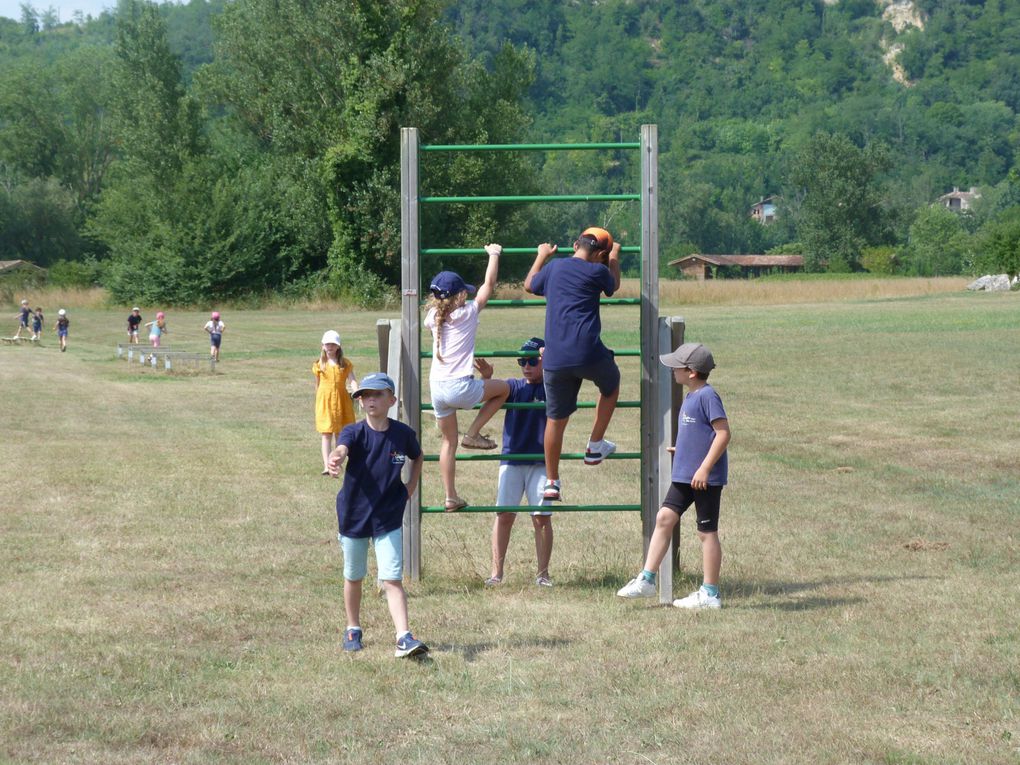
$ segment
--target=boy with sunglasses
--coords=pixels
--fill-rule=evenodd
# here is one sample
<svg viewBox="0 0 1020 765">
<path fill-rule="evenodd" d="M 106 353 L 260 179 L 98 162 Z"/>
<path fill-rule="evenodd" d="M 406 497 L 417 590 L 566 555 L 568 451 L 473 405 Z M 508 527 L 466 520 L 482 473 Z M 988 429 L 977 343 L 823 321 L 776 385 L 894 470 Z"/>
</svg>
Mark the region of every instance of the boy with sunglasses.
<svg viewBox="0 0 1020 765">
<path fill-rule="evenodd" d="M 504 420 L 502 454 L 535 454 L 536 460 L 504 460 L 500 463 L 496 505 L 508 507 L 519 506 L 522 496 L 527 498 L 534 528 L 537 565 L 536 586 L 552 587 L 549 568 L 553 539 L 549 502 L 542 497 L 546 479 L 543 452 L 546 418 L 543 408 L 507 409 Z M 545 402 L 542 356 L 529 356 L 517 358 L 524 379 L 507 379 L 510 391 L 506 403 Z M 504 576 L 504 564 L 512 528 L 517 516 L 516 512 L 502 512 L 496 514 L 492 536 L 492 573 L 485 583 L 489 587 L 501 584 Z M 533 337 L 522 345 L 521 351 L 540 353 L 546 344 L 541 338 Z M 492 378 L 493 368 L 486 361 L 476 358 L 476 367 L 484 379 Z"/>
</svg>

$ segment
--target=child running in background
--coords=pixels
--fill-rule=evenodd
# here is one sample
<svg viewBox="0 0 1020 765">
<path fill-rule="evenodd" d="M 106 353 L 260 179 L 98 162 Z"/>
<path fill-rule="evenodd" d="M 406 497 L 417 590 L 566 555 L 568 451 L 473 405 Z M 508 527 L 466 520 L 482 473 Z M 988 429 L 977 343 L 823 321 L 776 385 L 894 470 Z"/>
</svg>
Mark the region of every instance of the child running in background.
<svg viewBox="0 0 1020 765">
<path fill-rule="evenodd" d="M 212 359 L 218 362 L 219 358 L 222 335 L 226 325 L 221 321 L 219 312 L 212 311 L 210 320 L 205 324 L 204 329 L 210 336 L 210 352 Z"/>
<path fill-rule="evenodd" d="M 402 587 L 403 565 L 402 521 L 408 500 L 417 488 L 423 462 L 423 454 L 414 431 L 405 424 L 388 417 L 388 411 L 396 401 L 393 380 L 383 372 L 366 375 L 353 395 L 358 398 L 365 413 L 365 419 L 344 429 L 339 436 L 337 447 L 328 457 L 330 475 L 337 476 L 346 460 L 347 468 L 343 484 L 336 500 L 340 542 L 344 559 L 344 604 L 347 622 L 343 640 L 343 651 L 353 652 L 363 650 L 363 632 L 360 621 L 363 581 L 367 572 L 367 552 L 370 544 L 374 547 L 379 579 L 383 584 L 396 633 L 395 657 L 417 657 L 428 652 L 428 647 L 412 635 L 409 626 L 406 591 Z M 401 473 L 410 461 L 409 479 L 404 483 Z"/>
<path fill-rule="evenodd" d="M 142 320 L 139 307 L 134 307 L 129 315 L 127 319 L 127 330 L 129 339 L 129 343 L 138 344 L 139 340 L 139 327 Z"/>
<path fill-rule="evenodd" d="M 322 475 L 329 475 L 329 455 L 336 445 L 338 436 L 344 427 L 355 422 L 354 407 L 350 391 L 357 387 L 353 363 L 344 357 L 340 337 L 336 331 L 330 330 L 322 336 L 320 358 L 311 366 L 315 379 L 315 428 L 321 435 L 321 451 L 323 463 Z"/>
<path fill-rule="evenodd" d="M 27 330 L 29 325 L 29 319 L 31 312 L 29 306 L 29 302 L 26 298 L 21 301 L 19 312 L 15 316 L 19 321 L 18 329 L 13 337 L 16 338 L 20 338 L 22 330 Z"/>
<path fill-rule="evenodd" d="M 164 312 L 157 312 L 155 320 L 144 324 L 149 328 L 149 341 L 153 348 L 159 348 L 162 336 L 168 333 L 168 328 Z"/>
<path fill-rule="evenodd" d="M 592 380 L 599 389 L 595 420 L 584 456 L 585 465 L 597 465 L 616 450 L 616 444 L 603 438 L 615 410 L 620 388 L 620 373 L 612 352 L 601 342 L 600 293 L 610 296 L 620 287 L 619 243 L 614 243 L 609 231 L 599 228 L 588 228 L 575 240 L 573 257 L 555 259 L 546 265 L 546 260 L 557 252 L 557 247 L 546 243 L 539 245 L 536 259 L 525 280 L 524 290 L 547 298 L 545 331 L 544 376 L 547 399 L 547 423 L 544 447 L 546 474 L 545 499 L 561 500 L 559 464 L 565 430 L 571 415 L 576 411 L 578 394 L 583 380 Z"/>
<path fill-rule="evenodd" d="M 57 333 L 59 339 L 61 352 L 67 351 L 67 341 L 69 325 L 70 322 L 65 309 L 58 310 L 58 319 L 54 327 Z"/>
<path fill-rule="evenodd" d="M 44 315 L 41 307 L 36 307 L 32 320 L 32 331 L 33 333 L 32 340 L 37 341 L 41 339 L 41 335 L 44 324 Z"/>
<path fill-rule="evenodd" d="M 534 530 L 537 565 L 536 585 L 550 587 L 549 565 L 553 543 L 553 532 L 548 502 L 542 497 L 545 481 L 544 461 L 502 460 L 499 471 L 496 505 L 505 507 L 518 506 L 523 496 L 527 498 Z M 546 422 L 545 412 L 541 409 L 509 409 L 505 412 L 502 454 L 542 454 Z M 517 358 L 524 379 L 507 379 L 510 390 L 507 403 L 545 402 L 542 356 Z M 503 583 L 504 567 L 511 531 L 517 516 L 517 512 L 501 512 L 496 514 L 492 535 L 492 569 L 485 585 L 491 587 Z M 522 351 L 539 352 L 546 346 L 541 338 L 533 337 L 520 346 Z M 492 376 L 492 366 L 481 359 L 476 359 L 476 366 L 485 379 Z"/>
<path fill-rule="evenodd" d="M 689 389 L 679 412 L 670 487 L 658 513 L 642 571 L 616 593 L 623 598 L 655 597 L 656 592 L 656 573 L 668 550 L 674 527 L 693 502 L 697 515 L 697 529 L 702 547 L 703 585 L 687 596 L 673 601 L 675 607 L 686 609 L 720 608 L 719 577 L 722 554 L 718 533 L 721 494 L 728 477 L 727 449 L 731 436 L 727 417 L 720 397 L 706 381 L 715 364 L 712 354 L 701 343 L 685 343 L 671 353 L 660 356 L 661 363 L 674 370 L 674 379 Z"/>
<path fill-rule="evenodd" d="M 466 284 L 458 274 L 448 271 L 439 272 L 432 280 L 430 286 L 432 296 L 424 323 L 433 333 L 432 360 L 430 375 L 431 401 L 442 438 L 440 450 L 440 471 L 445 493 L 444 509 L 449 513 L 464 508 L 468 503 L 457 494 L 455 482 L 455 459 L 458 436 L 457 411 L 484 403 L 460 443 L 470 449 L 494 449 L 497 444 L 479 431 L 500 408 L 508 395 L 509 387 L 504 380 L 480 380 L 474 378 L 474 348 L 480 313 L 485 307 L 493 292 L 497 280 L 499 259 L 503 247 L 497 244 L 490 244 L 485 247 L 489 257 L 484 280 L 473 301 L 467 301 L 468 292 L 475 292 L 475 286 Z"/>
</svg>

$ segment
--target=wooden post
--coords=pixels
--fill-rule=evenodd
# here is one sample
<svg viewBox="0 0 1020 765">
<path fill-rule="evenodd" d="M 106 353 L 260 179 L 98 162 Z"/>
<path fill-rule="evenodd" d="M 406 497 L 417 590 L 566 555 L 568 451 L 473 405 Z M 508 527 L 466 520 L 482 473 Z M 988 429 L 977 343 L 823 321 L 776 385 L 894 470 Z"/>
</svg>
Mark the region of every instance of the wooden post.
<svg viewBox="0 0 1020 765">
<path fill-rule="evenodd" d="M 401 363 L 400 367 L 403 408 L 407 424 L 421 437 L 420 338 L 420 282 L 419 173 L 419 136 L 416 128 L 401 128 L 401 135 L 401 319 Z M 421 576 L 421 485 L 409 501 L 405 511 L 403 526 L 405 573 L 411 580 L 419 580 Z"/>
<path fill-rule="evenodd" d="M 391 323 L 389 319 L 377 319 L 376 327 L 377 331 L 378 368 L 382 373 L 389 374 L 388 370 L 389 350 L 391 327 Z"/>
<path fill-rule="evenodd" d="M 660 333 L 658 312 L 659 308 L 657 186 L 657 125 L 641 125 L 641 240 L 642 262 L 640 327 L 641 341 L 641 451 L 645 458 L 641 460 L 641 495 L 643 551 L 647 553 L 660 500 L 660 460 L 653 457 L 663 446 L 662 411 L 659 401 L 662 386 L 661 367 L 659 360 Z"/>
</svg>

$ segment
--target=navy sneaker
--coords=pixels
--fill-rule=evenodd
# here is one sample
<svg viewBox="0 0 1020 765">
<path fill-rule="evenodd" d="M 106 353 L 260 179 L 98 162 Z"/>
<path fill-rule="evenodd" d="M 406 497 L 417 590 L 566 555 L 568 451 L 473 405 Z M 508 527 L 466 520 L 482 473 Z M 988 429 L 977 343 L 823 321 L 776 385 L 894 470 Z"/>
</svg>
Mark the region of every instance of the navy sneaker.
<svg viewBox="0 0 1020 765">
<path fill-rule="evenodd" d="M 428 647 L 422 641 L 415 639 L 411 633 L 407 633 L 396 641 L 395 657 L 399 658 L 416 656 L 424 654 L 429 651 Z"/>
<path fill-rule="evenodd" d="M 363 650 L 362 637 L 363 634 L 361 628 L 352 628 L 345 631 L 343 642 L 343 650 L 347 652 L 353 652 Z"/>
</svg>

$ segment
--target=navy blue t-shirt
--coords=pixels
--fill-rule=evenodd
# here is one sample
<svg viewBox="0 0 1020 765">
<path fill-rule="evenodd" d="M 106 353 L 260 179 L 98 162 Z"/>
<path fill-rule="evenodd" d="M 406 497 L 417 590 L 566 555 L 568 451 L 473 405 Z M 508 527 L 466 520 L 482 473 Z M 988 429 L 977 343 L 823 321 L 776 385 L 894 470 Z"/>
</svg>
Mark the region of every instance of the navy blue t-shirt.
<svg viewBox="0 0 1020 765">
<path fill-rule="evenodd" d="M 589 262 L 577 257 L 556 258 L 544 266 L 532 279 L 531 290 L 534 294 L 547 296 L 546 310 L 544 368 L 553 371 L 570 367 L 592 364 L 611 356 L 611 352 L 602 344 L 599 305 L 601 293 L 611 296 L 615 290 L 615 280 L 606 265 Z"/>
<path fill-rule="evenodd" d="M 728 418 L 718 393 L 708 384 L 685 396 L 678 418 L 677 435 L 671 477 L 672 482 L 689 484 L 707 454 L 717 434 L 711 424 L 715 420 Z M 728 454 L 724 451 L 711 470 L 707 482 L 711 486 L 725 486 L 728 479 Z"/>
<path fill-rule="evenodd" d="M 502 454 L 516 453 L 521 454 L 543 454 L 546 417 L 544 409 L 510 409 L 505 412 Z M 544 383 L 531 384 L 526 379 L 508 379 L 510 390 L 507 402 L 524 403 L 546 400 Z M 513 460 L 505 460 L 500 463 L 521 465 L 542 464 L 544 459 L 531 461 Z"/>
<path fill-rule="evenodd" d="M 340 533 L 344 536 L 358 538 L 373 537 L 390 532 L 401 526 L 408 495 L 401 477 L 401 470 L 407 460 L 416 460 L 422 453 L 414 431 L 403 423 L 390 419 L 388 430 L 377 431 L 370 428 L 366 419 L 345 427 L 338 436 L 338 445 L 346 445 L 349 449 L 343 486 L 337 496 L 336 505 Z"/>
</svg>

